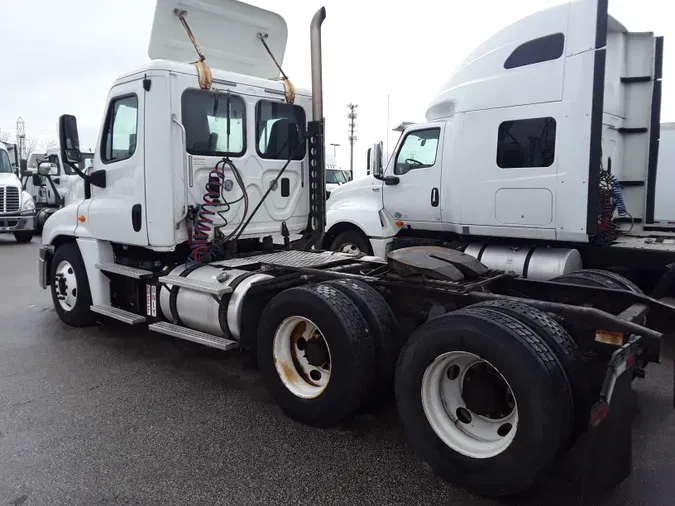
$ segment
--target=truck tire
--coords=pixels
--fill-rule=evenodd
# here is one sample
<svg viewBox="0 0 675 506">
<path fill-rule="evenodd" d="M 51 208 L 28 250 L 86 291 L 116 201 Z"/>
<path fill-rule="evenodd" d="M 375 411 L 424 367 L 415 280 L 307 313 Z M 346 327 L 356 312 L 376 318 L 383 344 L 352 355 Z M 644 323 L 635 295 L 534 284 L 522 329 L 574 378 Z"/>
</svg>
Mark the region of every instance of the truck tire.
<svg viewBox="0 0 675 506">
<path fill-rule="evenodd" d="M 77 243 L 71 242 L 57 247 L 51 263 L 50 282 L 52 298 L 57 315 L 65 323 L 74 327 L 81 327 L 93 324 L 96 320 L 90 309 L 92 303 L 90 289 L 85 267 Z"/>
<path fill-rule="evenodd" d="M 570 445 L 587 429 L 589 410 L 593 400 L 581 374 L 581 353 L 578 346 L 569 334 L 556 320 L 546 313 L 524 303 L 507 300 L 493 300 L 472 305 L 471 308 L 483 308 L 496 311 L 511 316 L 527 327 L 549 346 L 558 359 L 565 375 L 570 384 L 573 397 L 573 425 L 569 440 Z"/>
<path fill-rule="evenodd" d="M 586 269 L 584 270 L 569 274 L 589 274 L 601 277 L 619 285 L 622 289 L 641 294 L 644 293 L 638 286 L 627 278 L 619 274 L 610 271 L 595 269 Z"/>
<path fill-rule="evenodd" d="M 13 234 L 15 238 L 18 243 L 27 243 L 31 242 L 33 237 L 34 233 L 33 231 L 18 231 Z"/>
<path fill-rule="evenodd" d="M 352 229 L 338 234 L 332 242 L 330 248 L 333 251 L 357 255 L 362 254 L 371 255 L 373 254 L 371 246 L 368 239 L 361 231 Z"/>
<path fill-rule="evenodd" d="M 269 302 L 260 316 L 257 349 L 258 363 L 264 383 L 283 411 L 294 420 L 308 425 L 320 427 L 330 426 L 348 418 L 356 412 L 372 394 L 374 385 L 375 349 L 366 321 L 350 298 L 332 286 L 319 284 L 306 287 L 295 287 L 280 292 Z"/>
<path fill-rule="evenodd" d="M 396 362 L 400 347 L 397 332 L 397 320 L 392 310 L 379 292 L 363 281 L 355 280 L 342 279 L 322 283 L 322 285 L 331 286 L 348 296 L 357 307 L 364 318 L 372 337 L 375 350 L 375 388 L 373 401 L 376 401 L 391 393 Z"/>
<path fill-rule="evenodd" d="M 530 329 L 511 316 L 491 310 L 469 307 L 427 321 L 414 332 L 398 358 L 395 387 L 398 410 L 411 445 L 441 477 L 474 493 L 494 497 L 515 495 L 528 489 L 554 462 L 565 442 L 572 410 L 572 398 L 568 381 L 551 348 Z"/>
</svg>

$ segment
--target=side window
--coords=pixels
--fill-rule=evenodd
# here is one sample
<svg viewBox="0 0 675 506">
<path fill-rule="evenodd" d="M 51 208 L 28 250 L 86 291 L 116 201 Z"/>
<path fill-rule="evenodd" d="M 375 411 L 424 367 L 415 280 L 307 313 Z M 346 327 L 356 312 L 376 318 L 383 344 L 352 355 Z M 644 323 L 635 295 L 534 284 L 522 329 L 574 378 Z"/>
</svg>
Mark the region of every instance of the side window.
<svg viewBox="0 0 675 506">
<path fill-rule="evenodd" d="M 119 161 L 132 157 L 136 149 L 137 129 L 138 99 L 136 95 L 131 95 L 114 99 L 111 102 L 106 120 L 105 135 L 103 138 L 101 149 L 102 157 L 102 161 L 107 163 Z"/>
<path fill-rule="evenodd" d="M 555 60 L 562 56 L 564 48 L 564 34 L 560 33 L 550 35 L 531 40 L 517 47 L 506 60 L 504 64 L 504 69 L 510 69 L 542 62 L 546 61 Z"/>
<path fill-rule="evenodd" d="M 181 101 L 182 121 L 186 134 L 186 144 L 187 152 L 192 155 L 213 156 L 242 156 L 246 150 L 245 128 L 246 124 L 246 104 L 242 98 L 227 92 L 219 92 L 197 89 L 189 89 L 183 92 Z"/>
<path fill-rule="evenodd" d="M 301 107 L 281 102 L 262 100 L 256 105 L 256 145 L 259 156 L 268 159 L 288 160 L 291 155 L 293 160 L 301 160 L 305 157 L 306 147 L 304 142 L 300 145 L 301 141 L 305 138 L 306 122 L 305 112 Z"/>
<path fill-rule="evenodd" d="M 436 160 L 438 143 L 440 132 L 439 128 L 419 130 L 407 134 L 399 150 L 394 167 L 394 174 L 399 175 L 406 174 L 409 170 L 427 168 L 433 166 Z"/>
<path fill-rule="evenodd" d="M 497 165 L 501 168 L 514 168 L 547 167 L 552 165 L 555 155 L 556 121 L 550 117 L 544 117 L 502 122 L 499 127 L 497 146 Z"/>
</svg>

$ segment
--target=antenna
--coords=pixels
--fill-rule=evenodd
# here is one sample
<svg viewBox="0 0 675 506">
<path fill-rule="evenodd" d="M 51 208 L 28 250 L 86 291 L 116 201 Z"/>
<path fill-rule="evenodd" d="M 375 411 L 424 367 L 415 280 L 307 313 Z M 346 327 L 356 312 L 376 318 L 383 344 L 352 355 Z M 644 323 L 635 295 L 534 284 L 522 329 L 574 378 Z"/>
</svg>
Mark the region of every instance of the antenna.
<svg viewBox="0 0 675 506">
<path fill-rule="evenodd" d="M 358 136 L 355 135 L 356 125 L 355 121 L 357 117 L 356 110 L 359 105 L 351 103 L 348 104 L 349 112 L 348 116 L 349 122 L 349 134 L 348 139 L 350 146 L 350 174 L 353 179 L 354 146 Z"/>
</svg>

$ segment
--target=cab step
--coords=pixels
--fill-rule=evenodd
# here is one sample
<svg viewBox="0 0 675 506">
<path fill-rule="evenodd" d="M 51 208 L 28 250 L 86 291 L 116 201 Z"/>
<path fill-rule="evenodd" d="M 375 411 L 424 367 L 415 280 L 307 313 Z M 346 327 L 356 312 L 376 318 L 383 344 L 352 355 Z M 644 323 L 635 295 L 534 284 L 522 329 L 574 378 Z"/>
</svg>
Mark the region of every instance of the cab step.
<svg viewBox="0 0 675 506">
<path fill-rule="evenodd" d="M 166 322 L 158 322 L 147 326 L 150 330 L 207 346 L 227 351 L 239 347 L 239 342 L 202 332 Z"/>
<path fill-rule="evenodd" d="M 96 268 L 102 271 L 120 275 L 123 276 L 136 279 L 142 279 L 153 275 L 152 271 L 132 267 L 114 263 L 113 261 L 108 263 L 99 263 L 95 264 Z"/>
<path fill-rule="evenodd" d="M 100 304 L 101 305 L 94 305 L 90 306 L 90 310 L 95 313 L 132 325 L 140 324 L 146 322 L 146 317 L 112 306 Z"/>
<path fill-rule="evenodd" d="M 171 275 L 163 276 L 158 279 L 159 282 L 166 285 L 171 285 L 199 292 L 211 294 L 212 295 L 221 296 L 232 291 L 232 288 L 226 285 L 211 283 L 179 276 Z"/>
</svg>

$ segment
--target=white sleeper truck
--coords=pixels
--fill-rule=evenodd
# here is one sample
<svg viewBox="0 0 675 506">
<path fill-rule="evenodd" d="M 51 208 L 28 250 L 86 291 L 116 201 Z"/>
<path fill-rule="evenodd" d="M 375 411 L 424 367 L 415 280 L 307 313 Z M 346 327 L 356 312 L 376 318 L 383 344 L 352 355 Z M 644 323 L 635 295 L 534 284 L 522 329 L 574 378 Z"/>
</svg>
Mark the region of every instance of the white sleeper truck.
<svg viewBox="0 0 675 506">
<path fill-rule="evenodd" d="M 82 160 L 75 117 L 63 114 L 59 126 L 62 159 L 83 179 L 83 196 L 55 212 L 45 223 L 39 255 L 40 285 L 50 290 L 56 312 L 64 323 L 79 327 L 110 319 L 223 350 L 237 350 L 256 361 L 265 384 L 283 411 L 300 423 L 321 427 L 337 424 L 396 392 L 397 407 L 412 447 L 445 479 L 485 496 L 507 496 L 523 492 L 550 470 L 572 445 L 587 445 L 589 465 L 584 467 L 584 497 L 588 501 L 630 476 L 632 381 L 644 375 L 649 362 L 659 362 L 660 342 L 675 317 L 675 308 L 638 292 L 623 276 L 602 270 L 571 272 L 555 281 L 536 280 L 489 267 L 456 249 L 431 245 L 396 249 L 383 259 L 321 250 L 326 214 L 321 27 L 327 12 L 318 10 L 311 21 L 312 90 L 295 89 L 282 70 L 288 28 L 280 15 L 231 0 L 158 0 L 149 47 L 151 62 L 118 78 L 110 90 L 91 169 L 87 174 L 77 167 Z M 606 54 L 606 28 L 613 25 L 601 0 L 576 1 L 550 17 L 566 40 L 567 68 L 587 68 L 588 77 Z M 435 128 L 440 138 L 461 134 L 444 120 L 416 134 L 420 144 L 434 142 Z M 539 177 L 524 168 L 523 182 L 535 177 L 541 186 L 557 176 Z M 430 163 L 429 159 L 409 151 L 410 166 Z M 579 83 L 575 93 L 592 102 L 594 94 Z M 543 206 L 550 189 L 532 199 Z M 583 144 L 570 140 L 570 157 Z M 564 184 L 582 185 L 574 176 Z M 527 90 L 536 94 L 541 82 Z"/>
<path fill-rule="evenodd" d="M 36 221 L 35 212 L 35 204 L 30 194 L 22 190 L 21 183 L 17 174 L 19 169 L 16 163 L 12 163 L 9 152 L 4 143 L 0 142 L 0 233 L 12 233 L 17 241 L 23 243 L 30 242 L 34 234 Z"/>
<path fill-rule="evenodd" d="M 583 2 L 573 2 L 543 10 L 506 27 L 471 52 L 441 88 L 426 110 L 427 123 L 407 125 L 386 167 L 379 166 L 378 146 L 372 148 L 373 175 L 333 190 L 327 204 L 327 232 L 322 246 L 341 252 L 357 251 L 385 258 L 391 249 L 418 244 L 438 244 L 460 249 L 491 268 L 506 270 L 533 279 L 550 279 L 583 267 L 615 270 L 624 274 L 648 292 L 665 296 L 660 281 L 675 261 L 675 227 L 654 214 L 659 153 L 663 39 L 649 32 L 631 33 L 617 20 L 607 14 L 606 2 L 598 1 L 600 14 L 585 19 L 577 16 Z"/>
</svg>

